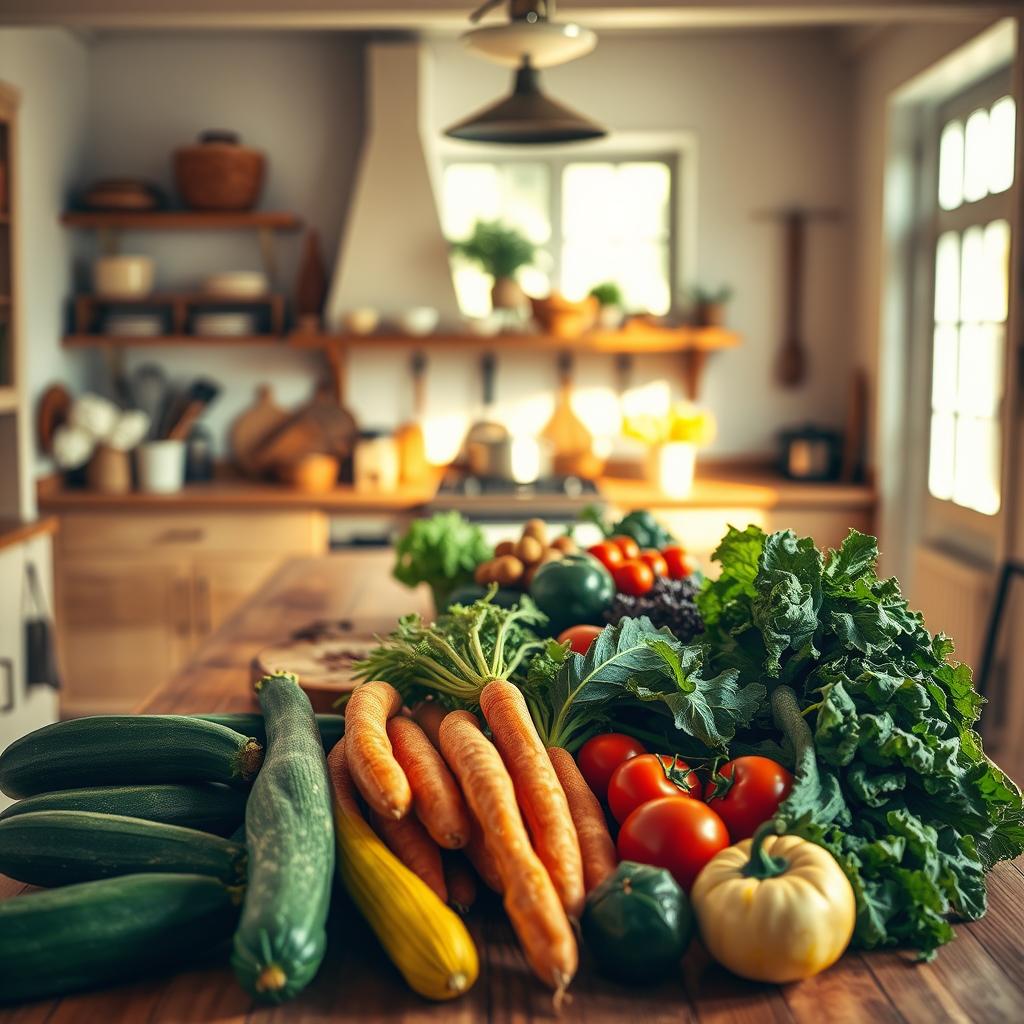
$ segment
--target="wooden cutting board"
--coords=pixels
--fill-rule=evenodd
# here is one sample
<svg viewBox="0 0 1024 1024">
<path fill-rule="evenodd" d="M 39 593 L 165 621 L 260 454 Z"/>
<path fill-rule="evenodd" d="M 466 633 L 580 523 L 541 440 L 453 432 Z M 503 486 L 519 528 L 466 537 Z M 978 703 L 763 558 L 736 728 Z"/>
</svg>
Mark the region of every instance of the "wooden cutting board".
<svg viewBox="0 0 1024 1024">
<path fill-rule="evenodd" d="M 560 381 L 553 414 L 539 436 L 551 443 L 555 471 L 560 474 L 590 476 L 595 461 L 592 454 L 593 438 L 590 432 L 574 412 L 571 403 L 572 384 L 571 377 L 571 357 L 561 357 L 559 363 Z"/>
<path fill-rule="evenodd" d="M 262 474 L 258 454 L 265 440 L 282 426 L 289 419 L 289 413 L 277 406 L 274 401 L 270 384 L 260 384 L 257 389 L 253 403 L 235 419 L 230 428 L 229 441 L 232 460 L 239 471 L 248 476 L 256 477 Z"/>
</svg>

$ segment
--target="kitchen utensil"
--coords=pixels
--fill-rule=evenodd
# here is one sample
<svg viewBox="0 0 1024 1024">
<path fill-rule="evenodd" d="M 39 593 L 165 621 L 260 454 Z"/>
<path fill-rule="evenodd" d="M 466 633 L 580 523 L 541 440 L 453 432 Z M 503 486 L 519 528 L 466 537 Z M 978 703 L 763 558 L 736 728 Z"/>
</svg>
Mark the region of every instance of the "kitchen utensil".
<svg viewBox="0 0 1024 1024">
<path fill-rule="evenodd" d="M 158 209 L 165 205 L 166 199 L 161 189 L 155 184 L 139 179 L 104 179 L 95 182 L 81 195 L 80 202 L 84 208 L 92 210 L 127 211 L 145 211 Z"/>
<path fill-rule="evenodd" d="M 253 404 L 236 417 L 229 430 L 229 447 L 234 465 L 246 476 L 257 476 L 261 473 L 258 455 L 261 445 L 290 419 L 290 415 L 274 403 L 271 386 L 263 384 L 257 387 Z"/>
<path fill-rule="evenodd" d="M 593 326 L 597 316 L 599 304 L 596 298 L 592 296 L 576 301 L 569 300 L 555 291 L 548 296 L 540 299 L 530 298 L 533 314 L 544 331 L 559 338 L 568 339 L 576 338 Z"/>
<path fill-rule="evenodd" d="M 482 417 L 469 427 L 463 444 L 464 460 L 473 475 L 481 477 L 497 477 L 503 479 L 511 479 L 511 437 L 507 428 L 492 418 L 495 390 L 496 359 L 492 353 L 485 353 L 480 360 L 482 389 Z"/>
<path fill-rule="evenodd" d="M 180 148 L 173 153 L 173 164 L 176 186 L 185 206 L 199 210 L 249 210 L 257 204 L 263 185 L 266 161 L 263 152 L 241 145 L 238 134 L 228 131 L 206 131 L 201 134 L 197 144 Z"/>
<path fill-rule="evenodd" d="M 380 318 L 377 310 L 367 307 L 349 311 L 342 318 L 343 326 L 348 333 L 362 335 L 369 334 L 376 330 L 379 325 Z"/>
<path fill-rule="evenodd" d="M 309 329 L 319 329 L 321 315 L 327 291 L 327 274 L 321 252 L 318 231 L 309 228 L 305 235 L 303 250 L 295 285 L 294 306 L 296 316 L 299 321 L 308 325 Z"/>
<path fill-rule="evenodd" d="M 131 461 L 128 452 L 111 447 L 105 444 L 98 444 L 87 466 L 86 476 L 89 489 L 101 494 L 128 494 L 132 488 Z"/>
<path fill-rule="evenodd" d="M 41 453 L 48 455 L 52 452 L 53 437 L 55 430 L 66 422 L 72 402 L 72 396 L 65 386 L 58 384 L 47 387 L 38 401 L 36 415 L 36 425 L 37 447 Z"/>
<path fill-rule="evenodd" d="M 197 423 L 192 428 L 186 441 L 186 481 L 191 482 L 208 482 L 214 478 L 213 438 L 211 432 L 202 423 Z"/>
<path fill-rule="evenodd" d="M 400 315 L 398 322 L 400 329 L 405 333 L 412 336 L 424 336 L 433 332 L 437 327 L 439 320 L 439 313 L 436 308 L 425 306 L 419 306 L 407 310 Z"/>
<path fill-rule="evenodd" d="M 204 292 L 212 296 L 227 298 L 251 298 L 263 296 L 270 289 L 267 274 L 261 271 L 238 270 L 221 272 L 205 277 L 203 284 Z"/>
<path fill-rule="evenodd" d="M 553 414 L 539 436 L 550 442 L 553 452 L 554 469 L 557 474 L 591 478 L 599 475 L 602 462 L 593 455 L 593 438 L 589 431 L 572 409 L 571 401 L 572 383 L 572 356 L 564 354 L 559 357 L 559 385 Z"/>
<path fill-rule="evenodd" d="M 193 319 L 193 330 L 196 335 L 203 337 L 238 337 L 251 335 L 256 332 L 256 319 L 252 313 L 244 312 L 207 312 L 196 314 Z"/>
<path fill-rule="evenodd" d="M 167 408 L 169 389 L 168 381 L 162 369 L 154 364 L 149 363 L 139 366 L 133 373 L 129 382 L 129 393 L 133 405 L 148 415 L 150 421 L 149 439 L 156 439 Z"/>
<path fill-rule="evenodd" d="M 25 563 L 25 585 L 22 606 L 22 618 L 24 622 L 25 680 L 27 687 L 46 686 L 59 691 L 61 680 L 57 659 L 53 620 L 44 593 L 37 568 L 33 560 Z"/>
<path fill-rule="evenodd" d="M 406 483 L 420 483 L 429 475 L 430 467 L 426 457 L 424 436 L 421 424 L 425 415 L 425 379 L 426 357 L 420 352 L 415 352 L 411 358 L 410 367 L 412 382 L 412 418 L 397 428 L 394 438 L 398 448 L 401 480 Z"/>
<path fill-rule="evenodd" d="M 177 415 L 166 434 L 167 439 L 184 441 L 195 423 L 207 408 L 220 394 L 220 386 L 212 381 L 200 378 L 194 381 L 185 395 L 181 410 Z"/>
<path fill-rule="evenodd" d="M 338 699 L 351 692 L 358 683 L 354 676 L 355 664 L 364 658 L 378 643 L 372 635 L 360 636 L 332 637 L 314 640 L 295 639 L 263 650 L 252 660 L 253 681 L 280 670 L 285 665 L 299 677 L 299 684 L 309 697 L 315 711 L 325 713 L 336 711 L 335 705 Z"/>
<path fill-rule="evenodd" d="M 866 441 L 868 388 L 867 378 L 863 369 L 856 369 L 851 379 L 839 477 L 843 482 L 851 482 L 859 478 L 862 473 Z"/>
<path fill-rule="evenodd" d="M 174 493 L 181 490 L 184 484 L 185 472 L 185 441 L 176 439 L 164 439 L 143 443 L 136 451 L 136 462 L 139 490 L 145 493 L 158 494 Z"/>
<path fill-rule="evenodd" d="M 321 453 L 310 453 L 283 467 L 281 474 L 282 480 L 300 492 L 312 494 L 329 492 L 337 484 L 341 462 L 333 456 Z"/>
<path fill-rule="evenodd" d="M 399 460 L 398 449 L 393 436 L 384 431 L 361 431 L 356 442 L 353 458 L 353 470 L 354 486 L 357 491 L 378 492 L 387 492 L 397 489 L 399 482 Z"/>
<path fill-rule="evenodd" d="M 780 470 L 783 475 L 791 479 L 807 481 L 827 481 L 837 478 L 840 466 L 842 439 L 837 431 L 808 424 L 798 429 L 780 432 Z"/>
<path fill-rule="evenodd" d="M 154 261 L 149 256 L 120 254 L 98 257 L 93 263 L 93 283 L 96 294 L 105 298 L 120 298 L 124 299 L 145 297 L 152 291 L 155 274 Z"/>
</svg>

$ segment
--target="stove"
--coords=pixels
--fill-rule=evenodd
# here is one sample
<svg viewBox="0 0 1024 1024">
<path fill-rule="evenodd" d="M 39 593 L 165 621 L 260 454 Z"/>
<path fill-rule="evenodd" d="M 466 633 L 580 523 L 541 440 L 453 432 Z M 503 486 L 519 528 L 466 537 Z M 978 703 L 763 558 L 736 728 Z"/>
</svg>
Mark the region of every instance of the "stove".
<svg viewBox="0 0 1024 1024">
<path fill-rule="evenodd" d="M 473 521 L 495 523 L 520 523 L 535 516 L 557 524 L 574 522 L 583 508 L 589 505 L 604 506 L 604 501 L 594 481 L 572 476 L 554 476 L 542 478 L 532 484 L 519 484 L 505 479 L 473 476 L 450 470 L 444 476 L 435 497 L 427 509 L 427 513 L 454 509 Z"/>
</svg>

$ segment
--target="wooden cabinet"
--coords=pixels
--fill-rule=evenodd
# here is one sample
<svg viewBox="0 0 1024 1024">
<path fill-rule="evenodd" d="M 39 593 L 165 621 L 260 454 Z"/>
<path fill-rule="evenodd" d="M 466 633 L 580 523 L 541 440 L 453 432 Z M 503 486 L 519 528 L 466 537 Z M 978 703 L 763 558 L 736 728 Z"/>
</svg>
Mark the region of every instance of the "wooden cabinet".
<svg viewBox="0 0 1024 1024">
<path fill-rule="evenodd" d="M 289 557 L 322 553 L 327 547 L 326 522 L 321 514 L 309 511 L 264 513 L 70 514 L 62 517 L 56 566 L 59 634 L 66 685 L 61 712 L 66 715 L 128 711 L 185 664 L 198 643 L 219 626 Z"/>
</svg>

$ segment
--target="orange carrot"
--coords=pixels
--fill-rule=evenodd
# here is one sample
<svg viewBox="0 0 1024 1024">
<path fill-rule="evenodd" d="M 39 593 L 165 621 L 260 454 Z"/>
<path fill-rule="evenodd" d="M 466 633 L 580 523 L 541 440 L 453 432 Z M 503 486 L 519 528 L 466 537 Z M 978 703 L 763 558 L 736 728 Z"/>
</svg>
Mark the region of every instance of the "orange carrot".
<svg viewBox="0 0 1024 1024">
<path fill-rule="evenodd" d="M 477 888 L 474 874 L 461 853 L 447 852 L 442 855 L 444 872 L 449 898 L 449 904 L 461 914 L 465 914 L 476 900 Z"/>
<path fill-rule="evenodd" d="M 439 738 L 443 755 L 456 774 L 473 814 L 480 823 L 504 886 L 504 906 L 530 965 L 540 979 L 555 990 L 556 1007 L 560 1003 L 578 965 L 578 952 L 573 931 L 547 871 L 534 852 L 520 814 L 512 781 L 495 746 L 484 736 L 475 717 L 466 711 L 455 711 L 447 716 L 441 726 Z"/>
<path fill-rule="evenodd" d="M 439 746 L 438 735 L 440 725 L 447 713 L 447 709 L 437 700 L 424 700 L 419 703 L 413 711 L 413 718 L 420 726 L 428 737 L 435 748 Z"/>
<path fill-rule="evenodd" d="M 494 858 L 489 851 L 486 844 L 484 834 L 477 820 L 473 817 L 470 840 L 463 852 L 473 866 L 480 877 L 488 887 L 499 894 L 503 893 L 503 884 Z"/>
<path fill-rule="evenodd" d="M 418 817 L 436 843 L 448 849 L 462 848 L 469 841 L 471 826 L 470 817 L 457 784 L 445 762 L 422 729 L 411 719 L 396 716 L 387 723 L 387 735 L 392 747 L 393 755 L 405 775 L 412 790 L 413 806 Z"/>
<path fill-rule="evenodd" d="M 578 918 L 582 912 L 585 899 L 584 879 L 580 847 L 567 799 L 530 715 L 524 698 L 517 686 L 504 680 L 492 680 L 481 691 L 480 704 L 496 745 L 514 783 L 516 795 L 539 858 L 547 869 L 564 908 L 571 917 Z"/>
<path fill-rule="evenodd" d="M 615 871 L 618 862 L 615 845 L 610 835 L 602 807 L 580 772 L 572 755 L 561 747 L 548 747 L 548 754 L 559 781 L 566 795 L 579 842 L 582 858 L 585 886 L 588 893 Z"/>
<path fill-rule="evenodd" d="M 448 901 L 448 893 L 439 848 L 420 823 L 411 815 L 396 821 L 371 811 L 373 828 L 400 861 L 427 884 L 444 903 Z"/>
<path fill-rule="evenodd" d="M 387 722 L 400 712 L 402 705 L 402 697 L 390 684 L 381 681 L 363 683 L 353 691 L 345 710 L 347 763 L 354 782 L 369 806 L 383 817 L 400 820 L 409 810 L 412 803 L 412 792 L 408 781 L 401 767 L 395 759 L 387 732 Z"/>
</svg>

